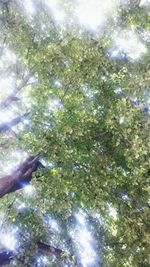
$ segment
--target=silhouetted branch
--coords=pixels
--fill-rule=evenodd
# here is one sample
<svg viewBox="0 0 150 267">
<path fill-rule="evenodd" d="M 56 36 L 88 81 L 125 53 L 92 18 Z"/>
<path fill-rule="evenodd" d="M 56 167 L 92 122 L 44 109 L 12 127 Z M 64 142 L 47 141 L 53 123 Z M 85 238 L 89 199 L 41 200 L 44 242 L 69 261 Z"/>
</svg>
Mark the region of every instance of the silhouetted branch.
<svg viewBox="0 0 150 267">
<path fill-rule="evenodd" d="M 12 127 L 17 125 L 22 122 L 22 120 L 26 119 L 28 117 L 29 113 L 25 113 L 25 114 L 14 119 L 9 122 L 4 123 L 0 124 L 0 132 L 4 132 L 9 131 Z"/>
<path fill-rule="evenodd" d="M 57 257 L 58 257 L 63 259 L 61 260 L 66 259 L 70 260 L 73 264 L 74 263 L 75 266 L 79 267 L 83 267 L 81 263 L 77 262 L 77 261 L 74 256 L 75 255 L 70 255 L 64 251 L 58 248 L 51 246 L 51 245 L 40 242 L 37 242 L 38 249 L 47 253 L 49 253 Z"/>
<path fill-rule="evenodd" d="M 0 105 L 0 109 L 3 109 L 9 106 L 11 102 L 18 100 L 18 97 L 17 99 L 16 95 L 25 85 L 26 87 L 27 82 L 28 82 L 32 75 L 31 74 L 27 74 L 23 81 L 16 87 L 12 94 L 9 95 Z"/>
<path fill-rule="evenodd" d="M 80 264 L 82 263 L 77 263 L 77 262 L 74 257 L 75 256 L 69 255 L 67 255 L 66 252 L 60 249 L 44 243 L 42 242 L 37 242 L 37 249 L 40 251 L 47 252 L 45 253 L 50 253 L 50 254 L 60 258 L 63 260 L 63 259 L 67 259 L 71 261 L 71 262 L 75 264 L 75 266 L 80 267 L 84 267 Z M 0 253 L 0 266 L 3 266 L 11 263 L 11 262 L 16 256 L 16 254 L 12 251 L 4 251 Z"/>
<path fill-rule="evenodd" d="M 10 175 L 5 176 L 0 179 L 0 198 L 1 198 L 5 195 L 20 189 L 24 187 L 24 184 L 28 184 L 31 181 L 33 172 L 35 172 L 38 168 L 40 163 L 39 160 L 39 156 L 29 156 L 14 172 Z"/>
<path fill-rule="evenodd" d="M 0 252 L 0 266 L 2 267 L 2 266 L 10 264 L 10 263 L 14 257 L 14 253 L 11 251 L 7 252 L 9 251 L 3 251 L 5 252 Z"/>
</svg>

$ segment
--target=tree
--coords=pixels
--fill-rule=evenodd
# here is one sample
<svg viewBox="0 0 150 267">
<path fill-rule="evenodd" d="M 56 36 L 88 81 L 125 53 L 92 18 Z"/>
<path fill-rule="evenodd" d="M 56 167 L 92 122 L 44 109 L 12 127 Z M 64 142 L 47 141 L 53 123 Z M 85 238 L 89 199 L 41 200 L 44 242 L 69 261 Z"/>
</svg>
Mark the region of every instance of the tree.
<svg viewBox="0 0 150 267">
<path fill-rule="evenodd" d="M 0 237 L 1 241 L 0 266 L 7 264 L 11 266 L 137 266 L 148 266 L 149 260 L 148 248 L 149 244 L 149 176 L 150 172 L 149 161 L 149 79 L 149 41 L 148 34 L 149 27 L 147 9 L 137 1 L 136 7 L 129 3 L 117 5 L 112 16 L 108 16 L 107 22 L 104 22 L 103 27 L 98 24 L 95 32 L 79 25 L 74 19 L 73 13 L 74 1 L 58 1 L 57 10 L 62 9 L 67 19 L 62 27 L 55 17 L 55 4 L 52 14 L 52 5 L 49 10 L 46 1 L 36 1 L 31 14 L 20 1 L 2 1 L 0 5 L 1 9 L 0 23 L 1 29 L 1 62 L 0 67 L 2 86 L 10 87 L 9 82 L 12 78 L 10 92 L 2 88 L 0 109 L 2 120 L 0 127 L 1 139 L 0 143 L 1 153 L 0 206 L 2 219 Z M 92 255 L 83 257 L 82 245 L 78 255 L 77 244 L 84 232 L 87 222 L 97 242 Z M 52 227 L 54 218 L 61 226 L 62 232 Z M 10 175 L 7 170 L 7 163 L 12 158 Z M 6 234 L 12 242 L 10 248 L 6 240 Z M 80 235 L 73 231 L 78 223 L 79 230 Z M 96 262 L 92 261 L 94 257 L 94 251 L 98 255 Z M 15 160 L 18 150 L 21 156 L 19 160 Z M 89 239 L 84 240 L 84 246 L 88 246 Z M 13 238 L 14 234 L 18 239 L 17 245 Z M 48 258 L 44 258 L 44 253 L 48 251 Z M 125 42 L 128 37 L 128 46 Z M 73 19 L 69 21 L 70 15 Z"/>
</svg>

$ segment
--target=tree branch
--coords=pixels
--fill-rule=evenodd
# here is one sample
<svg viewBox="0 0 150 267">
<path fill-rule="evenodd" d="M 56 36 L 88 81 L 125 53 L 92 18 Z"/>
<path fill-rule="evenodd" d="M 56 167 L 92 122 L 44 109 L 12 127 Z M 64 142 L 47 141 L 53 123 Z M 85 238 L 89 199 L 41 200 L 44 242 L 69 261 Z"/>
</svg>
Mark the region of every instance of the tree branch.
<svg viewBox="0 0 150 267">
<path fill-rule="evenodd" d="M 29 113 L 30 112 L 26 113 L 25 114 L 14 119 L 9 122 L 4 123 L 0 124 L 0 133 L 8 131 L 14 126 L 18 125 L 21 121 L 22 123 L 22 120 L 28 117 Z"/>
<path fill-rule="evenodd" d="M 24 184 L 28 184 L 31 181 L 33 172 L 35 172 L 38 168 L 40 164 L 39 157 L 40 156 L 29 156 L 14 172 L 10 175 L 5 176 L 0 179 L 0 198 L 1 198 L 5 195 L 20 189 L 24 187 Z"/>
<path fill-rule="evenodd" d="M 14 257 L 14 253 L 11 251 L 7 252 L 9 251 L 3 251 L 5 252 L 0 252 L 0 267 L 2 267 L 2 266 L 10 264 L 11 261 Z"/>
<path fill-rule="evenodd" d="M 14 92 L 7 97 L 0 105 L 0 110 L 5 108 L 9 106 L 11 102 L 18 100 L 18 98 L 16 96 L 19 91 L 25 86 L 31 77 L 33 75 L 30 73 L 28 74 L 27 74 L 22 82 L 15 88 Z"/>
<path fill-rule="evenodd" d="M 57 257 L 62 258 L 63 261 L 63 256 L 66 255 L 65 251 L 64 251 L 60 249 L 44 243 L 42 242 L 37 242 L 37 247 L 39 251 L 43 251 L 44 252 L 49 253 Z M 5 251 L 0 253 L 0 267 L 11 263 L 11 259 L 12 261 L 16 256 L 14 252 L 12 251 Z M 84 267 L 80 264 L 82 263 L 77 263 L 77 262 L 74 258 L 74 256 L 70 255 L 67 256 L 69 257 L 65 256 L 66 260 L 68 257 L 68 260 L 72 261 L 73 264 L 73 261 L 75 265 L 79 267 Z"/>
<path fill-rule="evenodd" d="M 74 256 L 73 255 L 69 255 L 69 253 L 67 256 L 66 252 L 58 248 L 51 246 L 51 245 L 40 242 L 37 242 L 38 249 L 45 252 L 49 253 L 55 256 L 60 258 L 61 256 L 62 260 L 64 256 L 66 260 L 67 259 L 71 261 L 71 262 L 75 264 L 75 266 L 82 267 L 83 267 L 81 263 L 78 263 Z"/>
</svg>

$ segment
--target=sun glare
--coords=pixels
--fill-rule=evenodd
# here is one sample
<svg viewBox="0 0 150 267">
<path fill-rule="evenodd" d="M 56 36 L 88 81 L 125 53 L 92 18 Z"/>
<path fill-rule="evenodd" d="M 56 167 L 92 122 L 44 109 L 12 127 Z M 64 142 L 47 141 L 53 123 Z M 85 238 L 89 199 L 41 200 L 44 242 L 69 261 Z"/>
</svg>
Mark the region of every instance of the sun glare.
<svg viewBox="0 0 150 267">
<path fill-rule="evenodd" d="M 52 219 L 48 214 L 46 217 L 46 222 L 49 228 L 54 231 L 58 233 L 62 232 L 60 231 L 60 227 L 56 220 Z"/>
<path fill-rule="evenodd" d="M 95 30 L 105 22 L 108 16 L 109 16 L 116 6 L 116 1 L 112 0 L 104 0 L 106 1 L 98 0 L 88 0 L 90 1 L 83 0 L 79 0 L 78 2 L 78 6 L 76 11 L 76 15 L 80 23 L 81 24 L 87 28 L 92 29 L 90 30 Z"/>
<path fill-rule="evenodd" d="M 80 210 L 79 212 L 75 213 L 75 217 L 77 221 L 77 223 L 75 227 L 71 230 L 70 234 L 74 242 L 76 249 L 78 255 L 83 266 L 86 267 L 94 266 L 98 266 L 98 263 L 99 259 L 96 253 L 95 248 L 95 241 L 92 233 L 89 228 L 90 228 L 86 219 L 86 213 L 83 212 L 85 211 Z"/>
<path fill-rule="evenodd" d="M 32 0 L 26 0 L 22 1 L 23 5 L 27 15 L 28 15 L 29 18 L 32 18 L 34 16 L 35 12 L 35 10 L 34 5 Z"/>
<path fill-rule="evenodd" d="M 52 14 L 52 15 L 54 18 L 56 22 L 60 23 L 64 22 L 65 17 L 65 13 L 64 13 L 63 9 L 60 8 L 57 0 L 45 0 L 45 3 L 47 7 L 48 7 Z"/>
<path fill-rule="evenodd" d="M 11 231 L 8 233 L 9 232 L 3 233 L 5 232 L 0 233 L 0 241 L 1 245 L 10 250 L 14 251 L 17 247 L 18 246 L 16 236 L 18 229 L 17 227 L 9 230 Z"/>
<path fill-rule="evenodd" d="M 3 64 L 11 64 L 9 63 L 13 64 L 17 62 L 16 61 L 17 59 L 15 54 L 10 50 L 8 48 L 4 48 L 2 57 L 1 58 L 0 67 L 2 63 Z"/>
<path fill-rule="evenodd" d="M 28 155 L 25 151 L 21 150 L 14 150 L 8 155 L 8 159 L 2 160 L 0 162 L 0 173 L 4 175 L 9 173 L 16 169 L 16 165 L 23 161 L 25 157 L 26 159 Z"/>
<path fill-rule="evenodd" d="M 117 217 L 117 210 L 110 205 L 109 205 L 108 209 L 109 215 L 113 217 L 115 220 Z"/>
<path fill-rule="evenodd" d="M 0 98 L 4 99 L 3 98 L 4 96 L 8 96 L 7 95 L 12 93 L 13 91 L 14 84 L 14 80 L 13 77 L 8 77 L 10 78 L 0 78 Z"/>
<path fill-rule="evenodd" d="M 26 204 L 24 203 L 19 203 L 17 206 L 17 207 L 19 211 L 23 211 L 27 209 Z"/>
<path fill-rule="evenodd" d="M 114 42 L 114 48 L 112 52 L 112 55 L 113 57 L 117 57 L 121 54 L 125 54 L 133 60 L 135 60 L 139 58 L 142 54 L 146 53 L 146 49 L 145 45 L 141 42 L 140 41 L 137 36 L 134 32 L 130 30 L 126 30 L 119 33 L 115 33 L 113 38 Z"/>
<path fill-rule="evenodd" d="M 150 0 L 141 0 L 140 2 L 140 6 L 145 6 L 150 4 Z"/>
<path fill-rule="evenodd" d="M 28 195 L 28 196 L 32 196 L 35 195 L 35 188 L 31 185 L 25 185 L 24 188 L 24 193 Z"/>
<path fill-rule="evenodd" d="M 75 217 L 78 223 L 84 225 L 86 222 L 86 217 L 85 213 L 84 213 L 81 211 L 79 211 L 79 212 L 75 214 Z"/>
<path fill-rule="evenodd" d="M 60 99 L 51 99 L 50 102 L 49 111 L 53 112 L 54 111 L 59 110 L 63 108 L 63 106 Z"/>
<path fill-rule="evenodd" d="M 10 110 L 5 110 L 7 111 L 3 110 L 1 111 L 0 112 L 0 125 L 2 123 L 6 123 L 11 121 L 14 117 L 14 113 Z"/>
<path fill-rule="evenodd" d="M 1 237 L 2 239 L 2 244 L 7 248 L 11 250 L 14 250 L 16 246 L 16 240 L 13 238 L 15 237 L 13 237 L 8 234 L 6 236 L 5 234 Z"/>
<path fill-rule="evenodd" d="M 46 256 L 40 256 L 37 260 L 37 266 L 40 267 L 44 265 L 44 266 L 48 266 L 49 261 L 48 260 Z"/>
</svg>

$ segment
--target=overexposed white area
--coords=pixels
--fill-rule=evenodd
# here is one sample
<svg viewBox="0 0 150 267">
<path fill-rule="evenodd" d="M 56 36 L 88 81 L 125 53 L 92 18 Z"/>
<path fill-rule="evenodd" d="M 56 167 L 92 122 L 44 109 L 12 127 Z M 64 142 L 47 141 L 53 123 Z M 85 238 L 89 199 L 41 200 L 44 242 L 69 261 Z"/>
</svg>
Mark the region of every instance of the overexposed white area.
<svg viewBox="0 0 150 267">
<path fill-rule="evenodd" d="M 13 91 L 15 83 L 15 82 L 14 78 L 10 76 L 10 73 L 8 77 L 0 77 L 0 100 L 2 101 L 4 97 L 10 95 Z"/>
<path fill-rule="evenodd" d="M 131 199 L 127 194 L 123 194 L 125 195 L 122 195 L 122 199 L 125 201 L 131 201 Z"/>
<path fill-rule="evenodd" d="M 48 229 L 54 233 L 60 234 L 61 232 L 61 228 L 59 224 L 56 219 L 52 218 L 50 215 L 46 214 L 44 217 L 44 223 L 47 225 Z"/>
<path fill-rule="evenodd" d="M 75 217 L 78 223 L 82 225 L 85 225 L 86 223 L 86 215 L 81 209 L 79 212 L 75 214 Z"/>
<path fill-rule="evenodd" d="M 106 20 L 112 13 L 116 9 L 118 1 L 112 0 L 104 0 L 106 1 L 100 0 L 77 0 L 76 5 L 77 6 L 76 11 L 76 15 L 78 19 L 80 24 L 92 30 L 97 30 L 98 27 L 103 25 Z"/>
<path fill-rule="evenodd" d="M 0 209 L 0 230 L 2 226 L 5 219 L 5 214 L 4 210 Z"/>
<path fill-rule="evenodd" d="M 31 197 L 31 196 L 35 196 L 36 192 L 34 186 L 33 186 L 29 184 L 26 185 L 25 183 L 23 190 L 23 192 L 27 195 Z"/>
<path fill-rule="evenodd" d="M 23 202 L 21 203 L 17 203 L 17 209 L 20 211 L 26 210 L 26 208 L 27 208 L 25 203 Z"/>
<path fill-rule="evenodd" d="M 27 158 L 28 154 L 24 151 L 18 150 L 14 150 L 9 152 L 8 158 L 5 158 L 5 156 L 3 161 L 1 158 L 0 163 L 0 175 L 4 175 L 9 174 L 17 168 L 20 163 L 24 161 Z"/>
<path fill-rule="evenodd" d="M 17 239 L 17 233 L 18 229 L 19 228 L 16 227 L 8 229 L 8 231 L 2 232 L 4 231 L 0 232 L 0 242 L 3 247 L 13 251 L 17 248 L 18 244 Z"/>
<path fill-rule="evenodd" d="M 61 23 L 63 23 L 65 20 L 65 13 L 63 9 L 62 8 L 61 6 L 60 8 L 59 2 L 56 0 L 44 0 L 45 4 L 49 9 L 52 15 L 56 22 Z"/>
<path fill-rule="evenodd" d="M 146 30 L 142 29 L 144 30 L 141 30 L 140 34 L 143 41 L 145 42 L 149 42 L 150 40 L 150 31 Z"/>
<path fill-rule="evenodd" d="M 30 97 L 29 96 L 28 92 L 24 90 L 22 90 L 21 95 L 21 100 L 22 104 L 26 109 L 30 110 L 32 106 L 32 102 Z"/>
<path fill-rule="evenodd" d="M 41 256 L 37 258 L 37 267 L 40 267 L 44 265 L 44 266 L 48 266 L 49 264 L 48 258 L 45 256 Z"/>
<path fill-rule="evenodd" d="M 123 94 L 123 92 L 122 88 L 118 87 L 114 89 L 114 92 L 119 95 Z"/>
<path fill-rule="evenodd" d="M 40 161 L 44 167 L 54 168 L 55 167 L 55 163 L 53 162 L 48 162 L 47 160 L 41 159 L 40 160 Z"/>
<path fill-rule="evenodd" d="M 110 205 L 108 205 L 108 209 L 109 215 L 113 217 L 115 219 L 117 219 L 117 210 L 113 207 Z"/>
<path fill-rule="evenodd" d="M 12 119 L 14 119 L 14 112 L 10 109 L 3 110 L 5 109 L 1 110 L 0 111 L 0 124 L 5 123 L 11 122 Z"/>
<path fill-rule="evenodd" d="M 12 64 L 16 63 L 17 59 L 17 58 L 14 52 L 9 49 L 5 47 L 3 47 L 2 52 L 2 54 L 0 56 L 0 68 L 4 66 L 5 66 L 6 68 L 7 64 Z"/>
<path fill-rule="evenodd" d="M 134 31 L 130 30 L 123 30 L 125 31 L 116 32 L 113 37 L 114 46 L 112 50 L 111 54 L 113 57 L 117 57 L 123 54 L 125 54 L 133 60 L 135 60 L 137 59 L 147 51 L 146 47 L 145 46 L 140 40 Z"/>
<path fill-rule="evenodd" d="M 49 215 L 47 215 L 46 218 L 46 222 L 49 229 L 51 229 L 51 230 L 56 232 L 59 233 L 61 232 L 60 226 L 59 226 L 58 222 Z"/>
<path fill-rule="evenodd" d="M 64 29 L 64 25 L 68 22 L 70 22 L 74 24 L 78 23 L 82 26 L 91 30 L 96 30 L 106 22 L 108 17 L 112 16 L 118 5 L 119 1 L 117 0 L 87 0 L 89 1 L 83 0 L 78 0 L 72 1 L 71 0 L 72 4 L 70 2 L 70 7 L 72 10 L 72 16 L 68 17 L 67 18 L 67 13 L 61 1 L 57 0 L 44 0 L 43 2 L 50 12 L 55 21 L 61 25 Z M 73 4 L 74 8 L 71 8 Z"/>
<path fill-rule="evenodd" d="M 63 106 L 61 102 L 61 99 L 57 98 L 59 99 L 54 98 L 50 100 L 49 112 L 50 110 L 52 112 L 63 108 Z"/>
<path fill-rule="evenodd" d="M 143 6 L 145 6 L 150 5 L 150 0 L 141 0 L 140 3 L 141 8 Z"/>
<path fill-rule="evenodd" d="M 14 250 L 16 246 L 16 242 L 17 242 L 15 238 L 13 238 L 15 237 L 10 235 L 12 234 L 3 234 L 1 235 L 0 236 L 1 240 L 1 244 L 6 248 L 12 250 Z"/>
<path fill-rule="evenodd" d="M 83 210 L 79 210 L 76 214 L 75 212 L 76 223 L 77 222 L 74 228 L 75 229 L 71 229 L 70 234 L 75 245 L 76 251 L 79 258 L 83 267 L 87 267 L 98 266 L 99 258 L 96 252 L 95 248 L 95 244 L 96 242 L 92 232 L 90 229 L 90 225 L 88 225 L 87 216 L 84 212 Z"/>
<path fill-rule="evenodd" d="M 55 80 L 54 85 L 58 88 L 62 87 L 62 85 L 60 81 L 59 80 Z"/>
<path fill-rule="evenodd" d="M 90 88 L 89 87 L 89 86 L 83 84 L 81 87 L 82 87 L 83 93 L 84 93 L 86 97 L 91 98 L 93 98 L 95 92 L 92 92 L 94 91 Z"/>
<path fill-rule="evenodd" d="M 23 5 L 23 7 L 28 18 L 30 18 L 30 19 L 35 15 L 36 11 L 35 7 L 34 6 L 34 1 L 32 0 L 22 0 L 24 1 L 19 0 L 19 4 L 22 5 Z"/>
<path fill-rule="evenodd" d="M 125 122 L 125 117 L 123 116 L 122 115 L 119 119 L 119 123 L 122 124 Z"/>
</svg>

